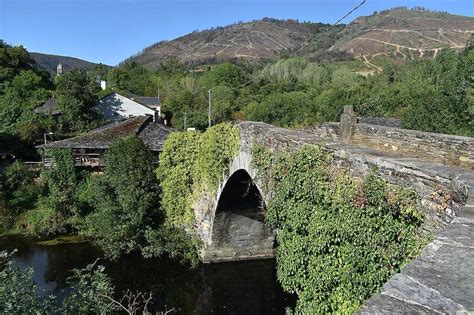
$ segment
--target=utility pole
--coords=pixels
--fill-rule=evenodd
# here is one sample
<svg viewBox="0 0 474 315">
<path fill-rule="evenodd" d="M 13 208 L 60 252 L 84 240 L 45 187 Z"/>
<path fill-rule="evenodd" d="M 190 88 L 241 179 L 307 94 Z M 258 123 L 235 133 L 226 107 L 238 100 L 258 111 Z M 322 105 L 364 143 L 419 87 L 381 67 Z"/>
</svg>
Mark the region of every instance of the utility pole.
<svg viewBox="0 0 474 315">
<path fill-rule="evenodd" d="M 44 136 L 44 144 L 47 144 L 47 135 L 53 135 L 53 132 L 48 132 L 43 134 Z"/>
<path fill-rule="evenodd" d="M 208 126 L 211 127 L 211 89 L 209 89 L 208 92 L 208 98 L 209 102 L 208 109 Z"/>
</svg>

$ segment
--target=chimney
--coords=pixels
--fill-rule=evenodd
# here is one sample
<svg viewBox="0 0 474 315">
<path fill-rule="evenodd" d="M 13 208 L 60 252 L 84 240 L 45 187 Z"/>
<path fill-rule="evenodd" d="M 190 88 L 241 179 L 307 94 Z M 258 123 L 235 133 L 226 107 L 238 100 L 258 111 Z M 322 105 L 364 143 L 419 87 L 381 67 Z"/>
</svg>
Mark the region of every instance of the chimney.
<svg viewBox="0 0 474 315">
<path fill-rule="evenodd" d="M 159 123 L 161 119 L 160 120 L 160 115 L 159 111 L 154 111 L 153 118 L 153 122 L 155 123 Z"/>
</svg>

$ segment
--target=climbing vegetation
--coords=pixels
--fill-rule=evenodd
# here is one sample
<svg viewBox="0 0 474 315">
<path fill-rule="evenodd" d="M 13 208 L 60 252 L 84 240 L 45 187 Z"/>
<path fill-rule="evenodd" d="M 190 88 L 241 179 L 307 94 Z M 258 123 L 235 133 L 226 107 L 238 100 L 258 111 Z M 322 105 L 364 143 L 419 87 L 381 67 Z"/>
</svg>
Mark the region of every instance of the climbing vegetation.
<svg viewBox="0 0 474 315">
<path fill-rule="evenodd" d="M 164 145 L 164 149 L 161 155 L 157 175 L 159 179 L 162 192 L 162 206 L 169 221 L 178 224 L 192 225 L 194 219 L 193 204 L 200 198 L 207 194 L 213 195 L 216 191 L 219 182 L 239 148 L 239 132 L 237 128 L 228 122 L 211 127 L 203 133 L 195 132 L 181 132 L 170 135 Z"/>
<path fill-rule="evenodd" d="M 259 146 L 255 146 L 252 153 L 254 166 L 258 169 L 261 179 L 275 194 L 268 206 L 266 220 L 276 230 L 278 243 L 277 254 L 277 273 L 279 281 L 285 290 L 297 294 L 299 299 L 296 308 L 296 313 L 352 313 L 383 284 L 408 261 L 418 254 L 425 241 L 421 234 L 423 216 L 417 208 L 417 196 L 407 189 L 393 186 L 372 175 L 367 176 L 363 181 L 358 181 L 342 171 L 333 167 L 331 155 L 316 147 L 307 146 L 293 153 L 279 153 L 273 154 Z"/>
</svg>

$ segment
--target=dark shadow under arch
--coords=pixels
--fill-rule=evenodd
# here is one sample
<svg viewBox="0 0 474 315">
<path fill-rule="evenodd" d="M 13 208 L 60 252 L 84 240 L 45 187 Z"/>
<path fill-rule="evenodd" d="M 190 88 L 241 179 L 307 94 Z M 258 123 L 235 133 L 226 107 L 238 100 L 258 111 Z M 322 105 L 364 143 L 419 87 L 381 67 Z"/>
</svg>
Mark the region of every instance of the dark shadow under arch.
<svg viewBox="0 0 474 315">
<path fill-rule="evenodd" d="M 230 261 L 256 259 L 269 258 L 274 257 L 274 244 L 275 236 L 270 227 L 266 225 L 264 213 L 264 203 L 261 195 L 257 187 L 246 170 L 240 169 L 231 175 L 223 188 L 218 201 L 211 229 L 211 238 L 210 243 L 203 252 L 202 257 L 204 262 Z"/>
<path fill-rule="evenodd" d="M 220 196 L 216 210 L 216 215 L 220 212 L 226 211 L 241 215 L 260 222 L 264 222 L 265 220 L 264 213 L 265 205 L 261 194 L 253 181 L 247 171 L 240 169 L 233 173 L 226 183 Z"/>
</svg>

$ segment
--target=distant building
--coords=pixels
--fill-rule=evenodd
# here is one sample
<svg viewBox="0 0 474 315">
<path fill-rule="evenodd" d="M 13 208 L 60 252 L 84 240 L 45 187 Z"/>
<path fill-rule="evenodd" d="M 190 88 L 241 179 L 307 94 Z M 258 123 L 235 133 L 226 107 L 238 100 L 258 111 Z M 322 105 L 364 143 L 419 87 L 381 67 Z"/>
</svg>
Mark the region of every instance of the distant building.
<svg viewBox="0 0 474 315">
<path fill-rule="evenodd" d="M 63 65 L 60 63 L 58 63 L 56 70 L 56 74 L 58 75 L 62 75 L 63 73 Z"/>
<path fill-rule="evenodd" d="M 154 116 L 157 121 L 161 121 L 162 119 L 160 102 L 158 97 L 149 97 L 135 96 L 128 98 L 119 94 L 114 92 L 103 97 L 95 104 L 105 120 L 112 122 L 127 119 L 132 117 L 148 115 Z M 58 107 L 56 98 L 52 97 L 43 104 L 35 108 L 33 111 L 40 115 L 54 116 L 61 115 L 61 112 Z"/>
<path fill-rule="evenodd" d="M 109 121 L 117 121 L 133 117 L 147 115 L 157 116 L 159 118 L 161 117 L 160 108 L 155 106 L 155 101 L 150 100 L 154 98 L 136 96 L 129 98 L 114 92 L 113 93 L 106 95 L 97 102 L 97 106 L 103 117 Z"/>
<path fill-rule="evenodd" d="M 107 86 L 107 82 L 104 80 L 100 80 L 100 86 L 102 90 L 106 90 Z"/>
<path fill-rule="evenodd" d="M 67 148 L 72 150 L 75 161 L 75 166 L 81 167 L 100 168 L 105 166 L 104 153 L 117 138 L 135 135 L 139 137 L 150 151 L 157 153 L 162 151 L 164 142 L 170 133 L 175 130 L 167 127 L 160 123 L 155 121 L 154 117 L 148 116 L 139 116 L 123 121 L 115 122 L 93 130 L 83 135 L 63 140 L 52 142 L 38 146 L 39 149 L 58 148 Z M 49 156 L 44 156 L 44 163 L 46 167 L 51 167 L 53 162 Z"/>
<path fill-rule="evenodd" d="M 153 109 L 158 112 L 160 117 L 162 116 L 161 109 L 161 105 L 160 98 L 158 97 L 147 97 L 141 96 L 133 95 L 132 94 L 131 99 L 143 105 Z"/>
<path fill-rule="evenodd" d="M 58 109 L 57 102 L 56 98 L 54 96 L 50 98 L 49 98 L 46 102 L 39 106 L 35 108 L 34 108 L 33 112 L 40 115 L 49 116 L 56 116 L 61 114 L 60 110 Z"/>
</svg>

